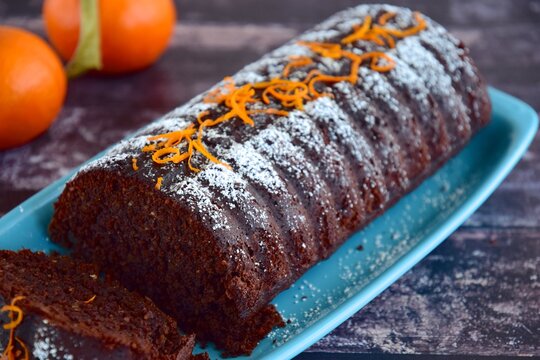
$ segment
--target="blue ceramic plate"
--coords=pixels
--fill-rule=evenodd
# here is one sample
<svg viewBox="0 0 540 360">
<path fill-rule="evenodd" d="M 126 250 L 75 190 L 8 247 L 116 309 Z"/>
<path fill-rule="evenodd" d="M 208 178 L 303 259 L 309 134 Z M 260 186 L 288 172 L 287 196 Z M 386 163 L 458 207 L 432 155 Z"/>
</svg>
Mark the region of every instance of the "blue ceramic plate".
<svg viewBox="0 0 540 360">
<path fill-rule="evenodd" d="M 252 358 L 284 359 L 293 357 L 320 339 L 360 309 L 416 264 L 446 238 L 474 212 L 501 183 L 525 152 L 536 132 L 538 125 L 537 115 L 528 105 L 498 90 L 489 89 L 493 107 L 492 122 L 475 137 L 466 148 L 429 179 L 362 231 L 355 234 L 329 259 L 320 263 L 311 269 L 289 289 L 278 295 L 273 302 L 288 323 L 285 328 L 276 330 L 260 343 L 252 354 Z M 29 199 L 0 219 L 0 248 L 6 249 L 61 250 L 48 240 L 47 227 L 53 213 L 53 205 L 67 180 L 73 174 L 68 174 Z M 210 346 L 209 351 L 212 358 L 218 357 L 218 352 Z"/>
</svg>

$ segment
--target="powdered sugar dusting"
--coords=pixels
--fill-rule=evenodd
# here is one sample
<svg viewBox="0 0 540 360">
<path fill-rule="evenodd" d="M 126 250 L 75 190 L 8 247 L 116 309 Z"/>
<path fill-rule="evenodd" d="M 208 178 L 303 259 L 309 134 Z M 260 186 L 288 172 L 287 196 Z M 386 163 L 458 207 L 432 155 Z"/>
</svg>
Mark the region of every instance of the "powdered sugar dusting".
<svg viewBox="0 0 540 360">
<path fill-rule="evenodd" d="M 306 105 L 306 113 L 310 115 L 315 121 L 320 122 L 321 127 L 328 129 L 330 140 L 334 142 L 343 144 L 349 150 L 356 161 L 362 164 L 367 177 L 377 182 L 382 194 L 387 194 L 383 184 L 385 183 L 380 177 L 381 164 L 375 155 L 371 146 L 361 133 L 356 132 L 346 115 L 337 103 L 329 97 L 323 97 Z M 342 83 L 342 89 L 347 87 L 347 83 Z M 369 121 L 369 117 L 362 119 Z M 357 106 L 362 106 L 362 104 L 357 104 Z"/>
<path fill-rule="evenodd" d="M 325 202 L 323 185 L 316 181 L 317 177 L 317 170 L 306 157 L 302 149 L 293 145 L 293 141 L 289 134 L 279 130 L 277 126 L 272 125 L 262 131 L 250 141 L 254 148 L 271 159 L 282 167 L 288 170 L 287 172 L 293 176 L 299 184 L 304 185 L 310 184 L 314 187 L 304 189 L 309 198 L 319 198 L 321 202 Z"/>
<path fill-rule="evenodd" d="M 443 57 L 450 75 L 455 82 L 459 82 L 464 74 L 469 77 L 473 78 L 477 77 L 472 65 L 465 57 L 466 53 L 465 50 L 459 47 L 459 41 L 456 39 L 441 26 L 430 20 L 428 20 L 430 25 L 425 31 L 421 32 L 418 36 L 420 40 L 428 44 L 438 51 L 439 54 Z"/>
<path fill-rule="evenodd" d="M 395 96 L 395 92 L 391 85 L 386 80 L 383 75 L 378 72 L 365 67 L 359 68 L 359 72 L 361 79 L 361 85 L 366 93 L 369 93 L 374 98 L 384 102 L 398 117 L 401 112 L 399 103 Z"/>
<path fill-rule="evenodd" d="M 248 183 L 241 175 L 218 164 L 212 164 L 198 175 L 198 180 L 203 183 L 207 183 L 209 188 L 212 189 L 216 197 L 223 199 L 223 204 L 232 210 L 237 209 L 241 210 L 241 213 L 246 215 L 248 224 L 255 226 L 268 227 L 268 213 L 260 205 L 250 192 L 248 188 Z"/>
<path fill-rule="evenodd" d="M 53 359 L 73 360 L 75 359 L 74 355 L 70 354 L 62 345 L 58 345 L 59 339 L 58 331 L 48 324 L 48 320 L 44 320 L 36 324 L 33 343 L 32 345 L 33 349 L 31 351 L 34 358 L 41 360 Z"/>
<path fill-rule="evenodd" d="M 394 60 L 396 62 L 396 66 L 388 75 L 396 84 L 402 88 L 407 89 L 410 96 L 419 104 L 426 108 L 429 107 L 429 102 L 428 98 L 430 93 L 421 77 L 414 71 L 411 68 L 407 63 L 396 57 Z"/>
<path fill-rule="evenodd" d="M 235 143 L 230 150 L 229 154 L 235 154 L 242 153 L 243 156 L 236 157 L 224 154 L 224 160 L 230 162 L 234 161 L 239 172 L 246 180 L 258 185 L 265 189 L 271 194 L 277 196 L 283 196 L 287 191 L 287 187 L 283 180 L 275 170 L 270 162 L 256 151 L 252 144 L 248 143 L 243 144 Z"/>
<path fill-rule="evenodd" d="M 395 52 L 398 57 L 410 66 L 417 71 L 430 91 L 434 92 L 435 94 L 442 95 L 452 91 L 453 89 L 451 79 L 446 73 L 444 68 L 428 50 L 421 46 L 417 38 L 407 37 L 397 44 Z"/>
<path fill-rule="evenodd" d="M 203 224 L 207 224 L 214 230 L 230 230 L 229 220 L 224 216 L 223 209 L 212 201 L 212 195 L 208 189 L 202 186 L 200 182 L 190 177 L 180 177 L 177 182 L 171 182 L 171 185 L 163 190 L 178 199 L 183 204 L 196 212 Z"/>
</svg>

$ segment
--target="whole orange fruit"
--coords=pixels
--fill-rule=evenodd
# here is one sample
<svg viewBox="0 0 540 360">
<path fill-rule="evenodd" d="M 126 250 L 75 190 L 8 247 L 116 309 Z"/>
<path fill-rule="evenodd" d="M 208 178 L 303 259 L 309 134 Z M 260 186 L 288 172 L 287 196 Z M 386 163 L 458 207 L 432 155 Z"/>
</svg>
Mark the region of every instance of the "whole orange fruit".
<svg viewBox="0 0 540 360">
<path fill-rule="evenodd" d="M 173 32 L 176 19 L 176 14 L 173 0 L 99 0 L 100 33 L 103 73 L 121 73 L 130 72 L 144 68 L 155 62 L 165 50 Z M 43 15 L 47 33 L 51 41 L 65 60 L 71 59 L 78 42 L 80 22 L 80 0 L 44 0 Z"/>
<path fill-rule="evenodd" d="M 65 97 L 67 82 L 66 76 L 60 60 L 50 47 L 39 37 L 27 31 L 7 26 L 0 26 L 0 150 L 21 145 L 45 131 L 51 124 L 59 113 Z"/>
</svg>

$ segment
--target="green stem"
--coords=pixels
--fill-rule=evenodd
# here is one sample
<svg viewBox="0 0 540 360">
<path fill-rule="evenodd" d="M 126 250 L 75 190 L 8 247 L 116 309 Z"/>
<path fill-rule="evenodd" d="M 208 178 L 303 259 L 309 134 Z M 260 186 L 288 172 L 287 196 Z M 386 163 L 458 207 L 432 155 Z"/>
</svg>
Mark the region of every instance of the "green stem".
<svg viewBox="0 0 540 360">
<path fill-rule="evenodd" d="M 80 0 L 80 30 L 78 43 L 74 54 L 72 58 L 68 63 L 66 67 L 67 74 L 70 79 L 81 75 L 90 70 L 96 69 L 98 70 L 102 68 L 102 64 L 100 42 L 100 32 L 99 7 L 98 0 Z"/>
</svg>

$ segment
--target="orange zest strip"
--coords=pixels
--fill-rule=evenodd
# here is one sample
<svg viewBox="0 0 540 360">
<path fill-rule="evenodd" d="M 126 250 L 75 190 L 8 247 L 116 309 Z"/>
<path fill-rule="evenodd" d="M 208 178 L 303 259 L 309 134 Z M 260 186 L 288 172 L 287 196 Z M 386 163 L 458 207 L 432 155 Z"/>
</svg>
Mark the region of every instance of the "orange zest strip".
<svg viewBox="0 0 540 360">
<path fill-rule="evenodd" d="M 199 125 L 203 123 L 204 120 L 202 118 L 208 115 L 209 115 L 210 112 L 208 111 L 203 111 L 197 115 L 197 122 Z"/>
<path fill-rule="evenodd" d="M 359 55 L 343 50 L 337 43 L 338 47 L 333 47 L 332 52 L 332 56 L 340 56 L 337 58 L 348 58 L 351 62 L 350 66 L 351 70 L 349 76 L 335 76 L 320 74 L 320 72 L 316 70 L 310 72 L 307 77 L 309 92 L 315 99 L 323 95 L 315 89 L 316 82 L 334 83 L 343 81 L 347 81 L 354 84 L 358 81 L 358 69 L 363 61 L 371 59 L 370 66 L 372 70 L 383 72 L 386 72 L 394 68 L 395 62 L 390 56 L 383 52 L 370 52 L 360 55 Z M 321 43 L 313 43 L 304 42 L 302 43 L 316 53 L 321 53 L 325 51 L 325 49 L 320 47 Z M 387 64 L 383 65 L 378 64 L 380 59 L 386 60 Z"/>
<path fill-rule="evenodd" d="M 220 164 L 229 169 L 232 169 L 230 165 L 226 163 L 219 160 L 210 153 L 200 142 L 196 141 L 193 142 L 193 147 L 203 155 L 211 161 L 217 164 Z"/>
<path fill-rule="evenodd" d="M 357 26 L 352 29 L 354 30 L 352 34 L 346 37 L 341 40 L 341 43 L 345 44 L 349 44 L 353 42 L 358 40 L 365 39 L 371 26 L 372 20 L 371 16 L 366 16 L 366 17 L 364 21 L 361 26 Z"/>
<path fill-rule="evenodd" d="M 382 26 L 386 25 L 387 22 L 395 17 L 397 14 L 393 12 L 386 12 L 380 16 L 378 20 L 378 24 L 382 25 Z"/>
<path fill-rule="evenodd" d="M 139 168 L 137 164 L 137 158 L 132 158 L 132 167 L 134 171 L 137 171 Z"/>
<path fill-rule="evenodd" d="M 197 132 L 197 140 L 202 141 L 203 130 L 208 127 L 211 127 L 223 122 L 227 121 L 233 117 L 235 113 L 231 112 L 230 112 L 226 114 L 215 119 L 207 119 L 201 123 Z"/>
<path fill-rule="evenodd" d="M 309 48 L 314 52 L 318 54 L 323 57 L 326 57 L 334 59 L 338 59 L 342 57 L 342 50 L 340 44 L 329 43 L 313 42 L 300 41 L 296 43 L 299 45 L 305 46 Z"/>
<path fill-rule="evenodd" d="M 155 185 L 155 189 L 159 190 L 160 189 L 162 185 L 163 177 L 158 177 Z"/>
<path fill-rule="evenodd" d="M 351 71 L 349 77 L 349 82 L 352 84 L 356 84 L 358 80 L 358 71 L 363 59 L 359 56 L 358 55 L 347 52 L 346 51 L 343 55 L 351 60 Z"/>
<path fill-rule="evenodd" d="M 10 317 L 12 320 L 11 322 L 3 325 L 3 328 L 6 330 L 13 329 L 17 327 L 22 321 L 23 317 L 23 312 L 21 308 L 15 305 L 17 301 L 19 301 L 25 298 L 24 296 L 17 296 L 12 299 L 12 300 L 10 305 L 4 305 L 1 309 L 0 307 L 0 312 L 3 312 L 10 311 Z M 13 313 L 16 313 L 17 317 L 13 320 Z"/>
<path fill-rule="evenodd" d="M 171 162 L 178 163 L 181 156 L 180 151 L 178 148 L 174 147 L 166 147 L 155 151 L 152 155 L 152 158 L 155 163 L 160 164 L 165 164 Z"/>
<path fill-rule="evenodd" d="M 295 108 L 299 110 L 303 110 L 303 106 L 304 100 L 310 100 L 308 93 L 308 87 L 304 82 L 294 81 L 276 78 L 271 80 L 270 82 L 261 83 L 257 83 L 253 85 L 255 89 L 264 89 L 261 96 L 262 100 L 265 104 L 269 104 L 271 102 L 270 97 L 271 97 L 278 101 L 284 108 Z"/>
<path fill-rule="evenodd" d="M 270 108 L 268 109 L 258 109 L 250 110 L 249 109 L 248 114 L 261 114 L 263 113 L 271 115 L 288 116 L 289 114 L 289 112 L 288 111 Z"/>
<path fill-rule="evenodd" d="M 1 357 L 5 357 L 9 360 L 14 360 L 20 355 L 20 351 L 16 351 L 15 346 L 15 340 L 23 349 L 24 359 L 29 359 L 28 351 L 26 347 L 22 341 L 17 337 L 15 337 L 15 330 L 17 326 L 19 326 L 23 319 L 23 310 L 15 304 L 26 297 L 22 296 L 15 296 L 11 301 L 10 305 L 6 305 L 0 308 L 0 312 L 9 311 L 9 315 L 11 322 L 3 325 L 4 330 L 10 330 L 9 340 L 7 344 Z M 14 319 L 14 312 L 17 315 Z"/>
<path fill-rule="evenodd" d="M 93 295 L 93 296 L 88 299 L 89 300 L 84 301 L 85 304 L 88 304 L 94 301 L 97 295 Z"/>
<path fill-rule="evenodd" d="M 193 147 L 194 141 L 190 141 L 192 142 L 189 142 L 188 151 L 189 155 L 188 160 L 188 166 L 191 171 L 196 172 L 200 172 L 200 169 L 194 167 L 191 162 L 193 154 Z"/>
<path fill-rule="evenodd" d="M 190 124 L 188 127 L 182 130 L 157 135 L 149 137 L 148 140 L 151 141 L 155 140 L 166 139 L 165 141 L 155 144 L 151 144 L 155 147 L 150 147 L 146 146 L 142 149 L 148 148 L 148 151 L 155 151 L 157 147 L 169 147 L 178 145 L 183 139 L 192 136 L 196 131 L 194 127 L 194 124 Z"/>
<path fill-rule="evenodd" d="M 228 100 L 232 111 L 247 125 L 254 126 L 254 121 L 250 118 L 246 112 L 246 104 L 249 102 L 255 102 L 254 97 L 255 92 L 251 85 L 247 84 L 232 93 Z"/>
<path fill-rule="evenodd" d="M 306 77 L 303 81 L 305 83 L 309 83 L 310 80 L 314 77 L 319 74 L 321 74 L 320 70 L 316 69 L 313 69 L 308 73 Z"/>
<path fill-rule="evenodd" d="M 1 312 L 9 311 L 12 313 L 16 313 L 17 317 L 9 323 L 3 325 L 3 328 L 6 330 L 12 329 L 17 327 L 22 321 L 23 317 L 23 313 L 21 309 L 17 306 L 11 305 L 6 305 L 1 308 L 0 309 Z"/>
<path fill-rule="evenodd" d="M 385 28 L 386 32 L 389 34 L 399 38 L 403 38 L 414 35 L 426 29 L 427 25 L 426 21 L 419 12 L 414 12 L 414 17 L 417 24 L 414 26 L 404 30 L 397 29 Z"/>
<path fill-rule="evenodd" d="M 371 64 L 371 69 L 379 72 L 387 72 L 391 70 L 395 67 L 395 61 L 387 54 L 383 52 L 373 52 L 372 55 L 373 53 Z M 387 65 L 380 65 L 379 62 L 380 59 L 384 59 L 386 61 Z"/>
<path fill-rule="evenodd" d="M 389 48 L 395 48 L 395 41 L 393 37 L 381 28 L 379 27 L 374 27 L 371 34 L 369 38 L 374 42 L 378 44 L 379 45 L 383 46 L 387 44 Z"/>
<path fill-rule="evenodd" d="M 289 110 L 303 110 L 306 102 L 312 101 L 322 96 L 332 97 L 333 94 L 320 91 L 317 84 L 333 84 L 344 81 L 355 84 L 359 81 L 359 66 L 366 65 L 376 72 L 388 72 L 396 66 L 394 58 L 382 51 L 374 51 L 358 54 L 343 48 L 359 40 L 370 41 L 377 45 L 392 48 L 396 47 L 396 40 L 416 34 L 427 27 L 427 22 L 418 12 L 414 12 L 415 24 L 405 29 L 389 28 L 384 26 L 397 16 L 394 12 L 385 12 L 375 20 L 370 16 L 366 16 L 361 24 L 354 26 L 352 32 L 336 43 L 299 41 L 298 44 L 307 47 L 317 56 L 338 60 L 345 59 L 349 61 L 350 72 L 345 75 L 337 75 L 325 74 L 316 68 L 309 70 L 303 79 L 297 80 L 288 78 L 294 69 L 306 67 L 315 63 L 313 57 L 293 55 L 289 57 L 289 62 L 284 66 L 281 75 L 264 82 L 252 83 L 237 86 L 232 77 L 225 77 L 222 85 L 208 92 L 203 99 L 204 103 L 213 104 L 223 107 L 213 115 L 209 110 L 201 111 L 196 117 L 196 121 L 182 130 L 151 136 L 147 140 L 152 142 L 142 148 L 142 152 L 150 152 L 153 162 L 160 165 L 171 163 L 177 164 L 187 160 L 187 167 L 194 172 L 201 171 L 191 163 L 196 151 L 209 161 L 231 169 L 230 165 L 221 161 L 203 145 L 204 130 L 237 118 L 250 127 L 255 125 L 254 115 L 263 114 L 282 116 L 289 116 Z M 253 104 L 272 106 L 267 108 L 251 108 Z M 155 189 L 161 188 L 162 178 L 158 177 Z M 133 167 L 136 171 L 136 159 L 133 159 Z M 281 109 L 273 107 L 277 104 Z"/>
<path fill-rule="evenodd" d="M 353 32 L 349 35 L 341 40 L 341 44 L 350 44 L 356 41 L 361 40 L 369 41 L 381 46 L 387 45 L 391 48 L 395 48 L 395 41 L 393 37 L 402 38 L 409 36 L 414 35 L 423 30 L 427 27 L 427 23 L 423 17 L 418 12 L 414 12 L 414 17 L 416 24 L 404 30 L 384 27 L 388 21 L 396 16 L 396 13 L 388 12 L 380 16 L 377 24 L 372 24 L 372 20 L 370 16 L 367 16 L 362 25 L 353 28 Z"/>
<path fill-rule="evenodd" d="M 156 144 L 150 144 L 145 146 L 140 150 L 143 152 L 151 152 L 156 150 Z"/>
<path fill-rule="evenodd" d="M 309 65 L 313 63 L 313 61 L 310 57 L 304 56 L 293 56 L 289 58 L 293 60 L 287 64 L 284 68 L 282 72 L 282 77 L 286 78 L 287 77 L 289 76 L 291 70 L 295 68 L 303 67 Z"/>
<path fill-rule="evenodd" d="M 348 76 L 334 76 L 319 74 L 321 75 L 316 75 L 309 83 L 309 88 L 311 95 L 315 98 L 317 98 L 322 96 L 325 95 L 319 92 L 315 89 L 315 84 L 318 82 L 331 83 L 329 84 L 336 83 L 343 81 L 349 81 L 350 77 Z"/>
</svg>

